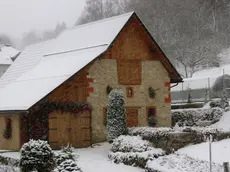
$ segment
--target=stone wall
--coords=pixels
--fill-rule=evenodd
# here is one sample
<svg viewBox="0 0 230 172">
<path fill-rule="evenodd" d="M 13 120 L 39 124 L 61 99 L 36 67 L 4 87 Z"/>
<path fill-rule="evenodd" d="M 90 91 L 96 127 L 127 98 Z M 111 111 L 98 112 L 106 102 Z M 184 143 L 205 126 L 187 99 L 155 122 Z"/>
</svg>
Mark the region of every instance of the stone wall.
<svg viewBox="0 0 230 172">
<path fill-rule="evenodd" d="M 109 84 L 113 88 L 119 88 L 123 90 L 125 99 L 126 107 L 138 107 L 138 120 L 139 126 L 147 126 L 146 116 L 147 118 L 146 109 L 147 106 L 155 106 L 157 111 L 157 116 L 158 126 L 171 126 L 171 122 L 170 103 L 166 103 L 164 100 L 168 98 L 169 90 L 167 84 L 169 81 L 168 73 L 163 66 L 159 61 L 142 61 L 142 85 L 131 86 L 134 88 L 134 97 L 128 99 L 126 95 L 126 90 L 127 86 L 121 85 L 118 84 L 117 65 L 117 61 L 113 59 L 102 59 L 96 61 L 90 68 L 88 72 L 88 77 L 94 81 L 89 83 L 89 87 L 95 90 L 88 95 L 87 102 L 93 106 L 92 115 L 92 139 L 93 143 L 105 141 L 106 139 L 106 128 L 103 121 L 104 117 L 103 108 L 107 106 L 108 98 L 107 91 L 106 89 Z M 156 93 L 156 97 L 153 99 L 149 98 L 149 94 L 148 90 L 150 86 L 157 90 Z"/>
<path fill-rule="evenodd" d="M 0 149 L 13 150 L 19 150 L 20 148 L 20 116 L 18 115 L 0 115 Z M 10 140 L 5 139 L 3 136 L 3 132 L 5 128 L 6 124 L 6 118 L 10 118 L 12 122 L 12 136 Z"/>
</svg>

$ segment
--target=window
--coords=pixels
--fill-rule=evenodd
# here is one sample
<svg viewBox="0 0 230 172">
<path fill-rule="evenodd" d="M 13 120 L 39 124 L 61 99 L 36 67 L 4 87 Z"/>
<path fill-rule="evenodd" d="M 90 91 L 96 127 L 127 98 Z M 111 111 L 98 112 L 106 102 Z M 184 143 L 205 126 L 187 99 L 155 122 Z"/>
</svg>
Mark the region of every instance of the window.
<svg viewBox="0 0 230 172">
<path fill-rule="evenodd" d="M 141 61 L 121 61 L 119 62 L 118 63 L 118 74 L 119 84 L 124 85 L 140 85 L 141 83 L 141 76 L 142 70 L 141 65 Z"/>
<path fill-rule="evenodd" d="M 147 120 L 149 127 L 156 127 L 157 123 L 157 120 L 156 107 L 147 107 L 146 109 L 147 113 L 146 111 L 147 115 Z"/>
<path fill-rule="evenodd" d="M 127 97 L 130 98 L 134 97 L 134 88 L 132 87 L 127 87 L 126 90 Z"/>
<path fill-rule="evenodd" d="M 137 127 L 138 125 L 138 108 L 132 107 L 126 107 L 126 117 L 127 127 Z M 105 127 L 107 124 L 107 107 L 104 107 L 103 110 L 103 123 Z"/>
</svg>

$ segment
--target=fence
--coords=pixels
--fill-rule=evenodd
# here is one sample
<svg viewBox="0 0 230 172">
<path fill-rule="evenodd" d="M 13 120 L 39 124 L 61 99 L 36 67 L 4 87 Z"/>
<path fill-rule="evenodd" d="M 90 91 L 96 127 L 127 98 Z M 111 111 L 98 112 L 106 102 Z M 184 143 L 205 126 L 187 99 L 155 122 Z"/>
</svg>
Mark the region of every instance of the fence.
<svg viewBox="0 0 230 172">
<path fill-rule="evenodd" d="M 215 77 L 199 78 L 185 79 L 183 83 L 181 83 L 177 86 L 172 88 L 171 93 L 172 99 L 172 103 L 185 103 L 190 101 L 195 102 L 202 102 L 209 101 L 213 99 L 217 99 L 221 97 L 221 93 L 224 88 L 227 92 L 228 98 L 230 98 L 230 76 L 228 75 L 223 75 L 219 77 Z"/>
</svg>

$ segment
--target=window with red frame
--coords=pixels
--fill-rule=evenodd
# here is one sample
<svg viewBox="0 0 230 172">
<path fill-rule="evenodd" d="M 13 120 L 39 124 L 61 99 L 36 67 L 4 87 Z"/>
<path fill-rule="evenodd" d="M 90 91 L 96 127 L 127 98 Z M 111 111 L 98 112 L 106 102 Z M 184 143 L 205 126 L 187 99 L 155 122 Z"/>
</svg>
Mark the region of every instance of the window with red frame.
<svg viewBox="0 0 230 172">
<path fill-rule="evenodd" d="M 149 128 L 150 127 L 156 127 L 157 123 L 157 120 L 156 107 L 152 107 L 154 106 L 150 107 L 147 107 L 146 110 L 146 114 L 147 112 L 146 116 Z"/>
</svg>

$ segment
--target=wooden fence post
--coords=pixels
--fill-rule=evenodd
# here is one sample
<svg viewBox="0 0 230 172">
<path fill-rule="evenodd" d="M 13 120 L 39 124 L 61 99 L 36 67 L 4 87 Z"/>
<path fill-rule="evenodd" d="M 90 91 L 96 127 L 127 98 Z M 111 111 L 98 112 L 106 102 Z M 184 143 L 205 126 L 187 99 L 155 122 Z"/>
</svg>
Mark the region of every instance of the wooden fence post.
<svg viewBox="0 0 230 172">
<path fill-rule="evenodd" d="M 225 172 L 230 172 L 229 167 L 229 162 L 225 162 L 223 163 L 224 171 Z"/>
</svg>

